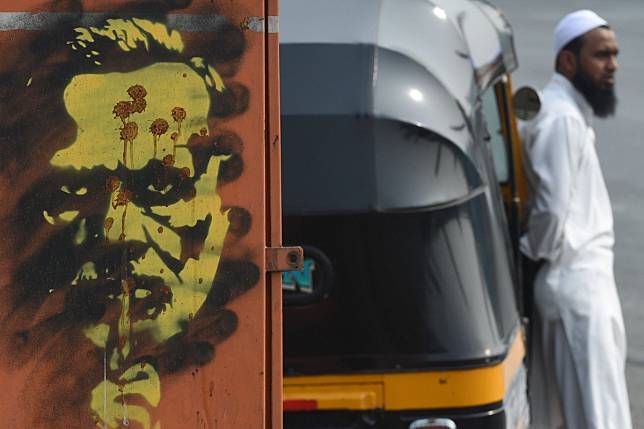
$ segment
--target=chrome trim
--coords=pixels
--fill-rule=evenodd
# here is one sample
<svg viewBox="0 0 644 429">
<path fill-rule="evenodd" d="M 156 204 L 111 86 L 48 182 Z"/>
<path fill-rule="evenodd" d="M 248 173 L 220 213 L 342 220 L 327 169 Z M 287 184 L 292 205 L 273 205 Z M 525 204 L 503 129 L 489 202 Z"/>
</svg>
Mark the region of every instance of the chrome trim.
<svg viewBox="0 0 644 429">
<path fill-rule="evenodd" d="M 442 418 L 432 419 L 420 419 L 415 421 L 410 424 L 409 429 L 422 429 L 426 427 L 431 425 L 436 426 L 443 426 L 449 429 L 457 429 L 456 423 L 450 419 Z"/>
<path fill-rule="evenodd" d="M 489 187 L 486 185 L 481 185 L 469 191 L 466 195 L 443 202 L 418 207 L 408 208 L 396 208 L 392 209 L 375 207 L 375 211 L 379 213 L 413 213 L 425 211 L 437 211 L 457 206 L 469 201 L 485 193 Z"/>
</svg>

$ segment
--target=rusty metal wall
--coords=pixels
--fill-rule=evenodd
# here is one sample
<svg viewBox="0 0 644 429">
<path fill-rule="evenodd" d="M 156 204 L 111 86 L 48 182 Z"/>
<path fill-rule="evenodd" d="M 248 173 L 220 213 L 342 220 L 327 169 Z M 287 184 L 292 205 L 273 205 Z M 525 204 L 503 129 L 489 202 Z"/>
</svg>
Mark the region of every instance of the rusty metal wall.
<svg viewBox="0 0 644 429">
<path fill-rule="evenodd" d="M 264 248 L 279 243 L 279 227 L 267 228 L 266 217 L 279 221 L 279 179 L 269 179 L 268 168 L 279 168 L 279 105 L 266 97 L 276 97 L 276 35 L 268 34 L 265 0 L 116 0 L 0 1 L 0 186 L 0 420 L 4 428 L 127 428 L 140 429 L 280 427 L 281 423 L 281 368 L 279 341 L 271 348 L 271 334 L 280 332 L 278 276 L 265 274 Z M 272 66 L 267 68 L 267 46 L 272 46 Z"/>
<path fill-rule="evenodd" d="M 266 146 L 266 155 L 268 162 L 267 210 L 268 230 L 267 239 L 270 247 L 282 247 L 281 157 L 281 131 L 279 65 L 280 61 L 279 52 L 279 5 L 277 0 L 267 0 L 265 35 L 267 67 L 266 72 L 267 93 L 266 112 L 267 123 Z M 270 334 L 271 341 L 269 358 L 270 370 L 270 378 L 267 383 L 271 390 L 268 395 L 267 407 L 271 407 L 270 412 L 270 418 L 267 422 L 267 427 L 278 429 L 283 427 L 282 399 L 283 389 L 282 292 L 282 278 L 281 273 L 271 273 L 268 279 L 270 287 L 270 294 L 268 300 L 267 312 L 271 329 Z"/>
</svg>

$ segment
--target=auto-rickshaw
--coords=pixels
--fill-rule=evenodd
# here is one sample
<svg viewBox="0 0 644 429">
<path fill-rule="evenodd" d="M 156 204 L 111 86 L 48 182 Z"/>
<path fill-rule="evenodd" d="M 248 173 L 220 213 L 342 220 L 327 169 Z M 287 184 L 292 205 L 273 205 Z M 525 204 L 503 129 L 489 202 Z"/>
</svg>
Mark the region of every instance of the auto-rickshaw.
<svg viewBox="0 0 644 429">
<path fill-rule="evenodd" d="M 525 186 L 521 172 L 520 147 L 511 105 L 511 73 L 517 66 L 511 28 L 498 9 L 480 0 L 281 0 L 281 88 L 283 159 L 283 228 L 285 245 L 303 245 L 305 260 L 303 271 L 284 273 L 284 428 L 412 428 L 525 428 L 529 426 L 522 296 L 517 248 Z"/>
</svg>

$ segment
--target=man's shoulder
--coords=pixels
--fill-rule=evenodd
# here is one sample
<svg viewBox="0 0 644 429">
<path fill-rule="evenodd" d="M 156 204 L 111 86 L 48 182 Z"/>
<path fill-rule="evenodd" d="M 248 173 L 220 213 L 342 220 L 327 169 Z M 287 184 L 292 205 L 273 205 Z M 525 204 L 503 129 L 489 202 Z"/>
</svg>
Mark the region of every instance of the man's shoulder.
<svg viewBox="0 0 644 429">
<path fill-rule="evenodd" d="M 546 142 L 551 141 L 552 137 L 557 136 L 557 141 L 559 141 L 565 136 L 584 136 L 587 129 L 587 125 L 583 116 L 577 107 L 575 103 L 564 95 L 553 92 L 544 90 L 540 95 L 542 104 L 538 115 L 532 120 L 522 124 L 519 128 L 520 134 L 526 147 L 531 147 L 538 141 Z M 579 141 L 575 137 L 573 141 Z"/>
<path fill-rule="evenodd" d="M 566 119 L 575 122 L 585 123 L 584 116 L 577 103 L 569 92 L 561 82 L 561 77 L 555 77 L 545 86 L 541 92 L 541 98 L 542 106 L 540 112 L 540 120 L 547 122 L 557 120 L 562 120 Z"/>
<path fill-rule="evenodd" d="M 576 118 L 583 121 L 583 116 L 575 102 L 565 94 L 550 90 L 546 88 L 543 92 L 541 113 L 542 111 L 544 118 L 561 117 L 569 117 Z"/>
<path fill-rule="evenodd" d="M 569 100 L 557 94 L 550 94 L 543 92 L 541 99 L 541 108 L 535 118 L 526 125 L 525 132 L 529 134 L 538 133 L 544 130 L 563 129 L 567 128 L 581 131 L 586 128 L 586 123 L 583 116 L 575 104 Z"/>
</svg>

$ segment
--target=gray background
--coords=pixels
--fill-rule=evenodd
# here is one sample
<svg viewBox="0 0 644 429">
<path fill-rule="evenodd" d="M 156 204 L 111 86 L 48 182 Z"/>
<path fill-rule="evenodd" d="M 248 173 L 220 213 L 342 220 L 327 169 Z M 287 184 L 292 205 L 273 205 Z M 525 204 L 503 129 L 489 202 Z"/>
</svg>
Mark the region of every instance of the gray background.
<svg viewBox="0 0 644 429">
<path fill-rule="evenodd" d="M 644 51 L 644 0 L 592 0 L 584 1 L 562 0 L 492 0 L 506 15 L 513 27 L 520 67 L 514 78 L 514 86 L 530 85 L 540 88 L 546 83 L 552 73 L 554 61 L 552 32 L 558 20 L 565 14 L 577 9 L 587 8 L 592 9 L 607 20 L 616 32 L 620 46 L 619 67 L 617 77 L 618 111 L 616 117 L 605 120 L 595 120 L 598 152 L 611 197 L 615 219 L 616 239 L 616 277 L 624 313 L 629 347 L 627 374 L 634 428 L 644 428 L 644 294 L 641 289 L 644 276 L 644 220 L 642 214 L 644 206 Z"/>
</svg>

